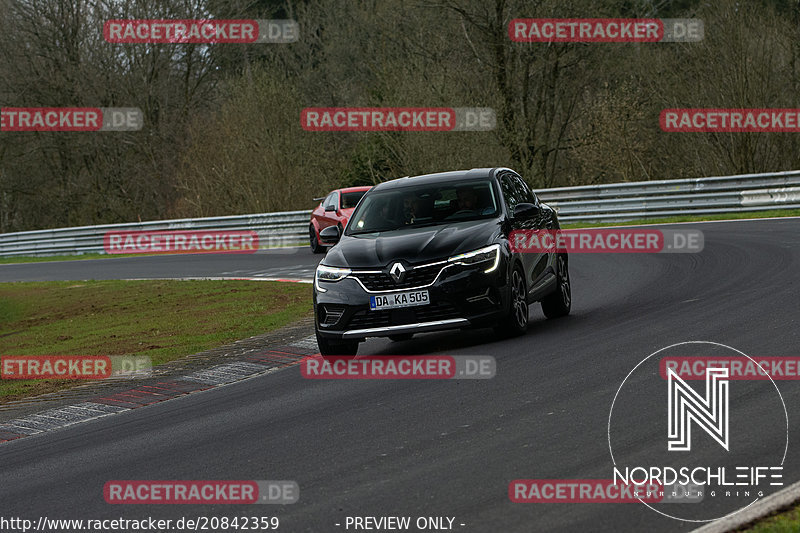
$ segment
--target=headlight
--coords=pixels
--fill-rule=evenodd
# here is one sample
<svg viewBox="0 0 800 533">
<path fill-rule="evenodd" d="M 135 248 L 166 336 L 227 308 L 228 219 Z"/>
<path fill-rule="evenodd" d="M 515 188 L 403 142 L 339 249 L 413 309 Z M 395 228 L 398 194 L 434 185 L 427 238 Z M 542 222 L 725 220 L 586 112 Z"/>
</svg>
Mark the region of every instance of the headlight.
<svg viewBox="0 0 800 533">
<path fill-rule="evenodd" d="M 498 267 L 500 256 L 500 244 L 493 244 L 493 245 L 483 248 L 451 257 L 447 261 L 459 264 L 470 265 L 487 262 L 491 262 L 483 272 L 488 273 L 493 271 Z"/>
<path fill-rule="evenodd" d="M 317 267 L 315 275 L 315 281 L 317 288 L 322 292 L 326 291 L 318 285 L 320 281 L 331 282 L 336 282 L 346 277 L 351 273 L 351 269 L 332 267 L 320 264 Z"/>
</svg>

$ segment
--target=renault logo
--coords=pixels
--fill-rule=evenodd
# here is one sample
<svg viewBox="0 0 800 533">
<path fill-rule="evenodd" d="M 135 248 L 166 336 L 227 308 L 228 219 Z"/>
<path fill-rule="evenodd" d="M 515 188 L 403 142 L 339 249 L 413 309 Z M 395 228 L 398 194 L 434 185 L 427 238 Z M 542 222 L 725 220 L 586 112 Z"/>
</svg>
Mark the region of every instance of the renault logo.
<svg viewBox="0 0 800 533">
<path fill-rule="evenodd" d="M 392 267 L 390 270 L 390 276 L 394 279 L 395 283 L 399 283 L 404 276 L 406 270 L 401 263 L 397 262 Z"/>
</svg>

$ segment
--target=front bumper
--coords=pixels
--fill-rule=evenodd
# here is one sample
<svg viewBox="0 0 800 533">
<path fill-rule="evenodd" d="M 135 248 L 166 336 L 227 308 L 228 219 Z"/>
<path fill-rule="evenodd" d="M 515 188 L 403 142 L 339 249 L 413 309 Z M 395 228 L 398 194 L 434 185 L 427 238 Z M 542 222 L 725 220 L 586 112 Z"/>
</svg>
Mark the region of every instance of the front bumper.
<svg viewBox="0 0 800 533">
<path fill-rule="evenodd" d="M 382 337 L 490 325 L 497 321 L 508 307 L 508 296 L 506 263 L 503 259 L 496 270 L 485 274 L 485 266 L 452 266 L 443 270 L 432 284 L 418 288 L 405 288 L 390 292 L 370 291 L 354 277 L 349 277 L 336 282 L 320 282 L 325 292 L 314 289 L 315 327 L 320 336 L 334 340 L 362 340 L 368 337 Z M 395 292 L 404 292 L 410 290 L 427 290 L 430 298 L 430 304 L 418 306 L 374 311 L 370 309 L 370 296 Z"/>
<path fill-rule="evenodd" d="M 436 331 L 466 327 L 470 325 L 470 321 L 465 318 L 448 319 L 428 322 L 370 328 L 347 330 L 341 333 L 341 338 L 345 340 L 362 339 L 368 337 L 418 333 Z"/>
</svg>

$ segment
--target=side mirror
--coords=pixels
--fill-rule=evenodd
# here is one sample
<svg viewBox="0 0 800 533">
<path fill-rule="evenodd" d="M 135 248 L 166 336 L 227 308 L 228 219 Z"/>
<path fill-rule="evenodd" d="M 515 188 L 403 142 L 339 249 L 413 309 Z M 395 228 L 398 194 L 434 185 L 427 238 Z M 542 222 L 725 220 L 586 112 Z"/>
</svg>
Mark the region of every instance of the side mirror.
<svg viewBox="0 0 800 533">
<path fill-rule="evenodd" d="M 332 205 L 329 205 L 325 206 L 324 210 L 327 212 L 337 211 L 335 210 L 337 210 L 336 206 L 331 204 Z"/>
<path fill-rule="evenodd" d="M 330 226 L 323 229 L 319 232 L 321 244 L 327 245 L 331 245 L 335 244 L 339 241 L 341 236 L 339 230 L 338 226 Z"/>
<path fill-rule="evenodd" d="M 539 206 L 529 203 L 520 203 L 515 206 L 513 217 L 516 220 L 528 220 L 536 218 L 540 216 L 541 210 Z"/>
</svg>

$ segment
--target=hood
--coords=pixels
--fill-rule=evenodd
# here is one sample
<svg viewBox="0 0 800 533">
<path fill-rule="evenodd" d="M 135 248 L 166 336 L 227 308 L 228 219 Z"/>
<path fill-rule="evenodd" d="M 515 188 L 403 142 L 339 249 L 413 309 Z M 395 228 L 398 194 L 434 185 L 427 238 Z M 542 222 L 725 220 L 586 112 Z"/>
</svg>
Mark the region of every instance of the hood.
<svg viewBox="0 0 800 533">
<path fill-rule="evenodd" d="M 445 259 L 451 256 L 477 249 L 494 243 L 500 233 L 500 218 L 493 218 L 474 221 L 468 221 L 417 228 L 408 228 L 387 232 L 347 236 L 343 236 L 339 243 L 329 250 L 323 261 L 324 265 L 351 268 L 382 268 L 393 261 L 401 259 L 413 264 L 425 263 Z"/>
</svg>

